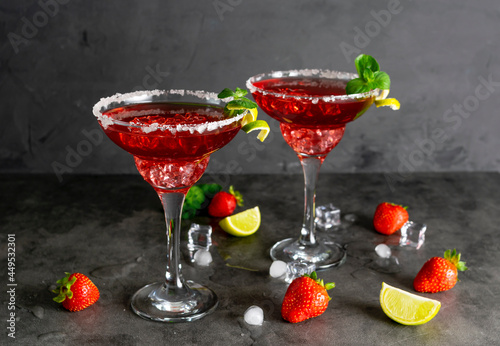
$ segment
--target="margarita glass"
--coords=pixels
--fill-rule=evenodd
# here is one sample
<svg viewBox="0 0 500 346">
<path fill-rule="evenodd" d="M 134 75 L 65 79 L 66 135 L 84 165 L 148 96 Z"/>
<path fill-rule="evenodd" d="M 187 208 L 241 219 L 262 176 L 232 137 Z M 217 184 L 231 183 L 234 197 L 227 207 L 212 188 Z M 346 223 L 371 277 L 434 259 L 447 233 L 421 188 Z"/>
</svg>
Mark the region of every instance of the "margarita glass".
<svg viewBox="0 0 500 346">
<path fill-rule="evenodd" d="M 116 144 L 134 156 L 136 166 L 141 175 L 156 191 L 164 208 L 166 224 L 167 256 L 165 280 L 145 286 L 135 293 L 131 302 L 132 310 L 141 317 L 157 321 L 172 322 L 190 321 L 198 319 L 213 311 L 218 306 L 218 298 L 212 290 L 206 287 L 184 279 L 181 272 L 180 255 L 181 214 L 185 196 L 189 189 L 203 174 L 208 164 L 210 154 L 223 147 L 233 139 L 241 128 L 246 111 L 241 114 L 230 117 L 224 113 L 224 101 L 217 98 L 217 94 L 203 91 L 173 90 L 167 91 L 154 90 L 120 94 L 101 99 L 94 107 L 93 111 L 106 135 Z"/>
<path fill-rule="evenodd" d="M 250 78 L 246 84 L 260 108 L 270 116 L 280 122 L 280 129 L 285 140 L 298 156 L 302 165 L 305 182 L 305 203 L 302 227 L 298 239 L 290 238 L 280 241 L 273 246 L 270 252 L 272 259 L 288 262 L 298 260 L 314 263 L 318 270 L 341 264 L 346 260 L 346 249 L 336 242 L 322 240 L 317 237 L 315 227 L 315 198 L 316 184 L 320 168 L 327 155 L 342 139 L 346 124 L 361 116 L 371 105 L 378 94 L 378 90 L 357 94 L 346 95 L 345 88 L 348 81 L 358 76 L 355 74 L 325 70 L 293 70 L 260 74 Z"/>
</svg>

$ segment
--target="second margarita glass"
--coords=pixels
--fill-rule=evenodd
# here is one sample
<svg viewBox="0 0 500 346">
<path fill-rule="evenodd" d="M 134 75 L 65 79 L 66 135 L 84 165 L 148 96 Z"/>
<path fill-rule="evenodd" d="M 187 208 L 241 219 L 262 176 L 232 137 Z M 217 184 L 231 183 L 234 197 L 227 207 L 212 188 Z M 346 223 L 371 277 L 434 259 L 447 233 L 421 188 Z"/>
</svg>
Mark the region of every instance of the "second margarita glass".
<svg viewBox="0 0 500 346">
<path fill-rule="evenodd" d="M 302 165 L 305 182 L 305 203 L 303 221 L 299 237 L 285 239 L 275 244 L 270 251 L 272 259 L 288 262 L 299 260 L 314 264 L 318 270 L 342 264 L 346 259 L 346 250 L 341 244 L 317 238 L 315 227 L 315 204 L 316 184 L 320 168 L 327 155 L 342 139 L 346 124 L 358 118 L 370 107 L 378 94 L 378 90 L 357 94 L 346 95 L 345 89 L 348 81 L 358 76 L 354 74 L 327 70 L 291 70 L 260 74 L 250 78 L 246 84 L 260 108 L 270 116 L 280 122 L 280 129 L 285 140 L 296 153 Z"/>
</svg>

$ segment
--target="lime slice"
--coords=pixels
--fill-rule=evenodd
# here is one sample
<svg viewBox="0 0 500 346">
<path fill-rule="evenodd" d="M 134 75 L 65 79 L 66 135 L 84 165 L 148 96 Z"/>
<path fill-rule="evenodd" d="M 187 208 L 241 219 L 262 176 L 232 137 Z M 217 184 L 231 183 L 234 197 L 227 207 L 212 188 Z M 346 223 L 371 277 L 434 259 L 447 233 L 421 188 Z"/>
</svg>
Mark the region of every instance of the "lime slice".
<svg viewBox="0 0 500 346">
<path fill-rule="evenodd" d="M 394 98 L 388 98 L 390 99 L 374 100 L 376 107 L 381 107 L 386 106 L 390 107 L 393 110 L 399 110 L 400 108 L 400 104 L 398 100 Z"/>
<path fill-rule="evenodd" d="M 249 123 L 248 123 L 242 127 L 242 130 L 247 133 L 251 132 L 255 130 L 260 130 L 259 134 L 257 136 L 258 139 L 263 142 L 268 135 L 270 131 L 270 128 L 267 122 L 263 120 L 256 120 Z"/>
<path fill-rule="evenodd" d="M 422 297 L 405 291 L 391 286 L 383 282 L 381 291 L 380 292 L 380 303 L 383 310 L 387 316 L 395 321 L 404 325 L 420 325 L 429 322 L 438 312 L 441 306 L 439 301 Z"/>
<path fill-rule="evenodd" d="M 255 208 L 248 209 L 244 211 L 227 217 L 221 220 L 219 224 L 224 231 L 232 235 L 242 237 L 248 236 L 256 232 L 260 226 L 261 218 L 260 211 L 258 207 L 253 207 Z"/>
</svg>

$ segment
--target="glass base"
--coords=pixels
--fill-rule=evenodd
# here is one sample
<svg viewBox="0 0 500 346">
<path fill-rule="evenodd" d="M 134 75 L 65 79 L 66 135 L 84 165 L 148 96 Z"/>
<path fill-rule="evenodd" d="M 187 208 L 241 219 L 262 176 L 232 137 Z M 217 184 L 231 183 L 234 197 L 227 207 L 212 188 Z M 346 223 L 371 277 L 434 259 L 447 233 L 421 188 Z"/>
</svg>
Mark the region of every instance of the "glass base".
<svg viewBox="0 0 500 346">
<path fill-rule="evenodd" d="M 144 286 L 133 295 L 131 302 L 132 309 L 136 314 L 145 319 L 163 322 L 184 322 L 193 321 L 201 318 L 214 311 L 218 304 L 218 299 L 215 293 L 207 287 L 195 283 L 191 281 L 187 281 L 187 288 L 183 294 L 172 295 L 168 293 L 164 283 L 155 283 Z"/>
<path fill-rule="evenodd" d="M 314 263 L 317 270 L 324 269 L 335 266 L 339 266 L 345 262 L 347 253 L 345 248 L 339 244 L 332 242 L 319 242 L 314 246 L 305 246 L 300 244 L 299 241 L 293 238 L 289 238 L 278 242 L 271 248 L 270 255 L 273 260 L 280 260 L 285 262 L 289 262 L 297 260 L 302 260 L 309 263 Z"/>
</svg>

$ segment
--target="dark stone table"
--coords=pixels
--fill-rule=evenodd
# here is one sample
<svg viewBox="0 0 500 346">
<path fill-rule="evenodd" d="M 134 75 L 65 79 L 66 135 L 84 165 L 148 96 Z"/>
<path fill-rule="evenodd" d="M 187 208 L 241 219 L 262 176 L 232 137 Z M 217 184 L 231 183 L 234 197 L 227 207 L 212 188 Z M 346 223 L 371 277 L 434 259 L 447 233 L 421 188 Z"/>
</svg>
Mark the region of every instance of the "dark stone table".
<svg viewBox="0 0 500 346">
<path fill-rule="evenodd" d="M 196 322 L 172 324 L 146 321 L 133 314 L 129 307 L 129 298 L 139 288 L 148 283 L 162 279 L 165 262 L 164 221 L 160 203 L 153 189 L 138 176 L 67 176 L 61 184 L 54 176 L 34 175 L 23 176 L 3 175 L 0 184 L 1 265 L 7 268 L 8 234 L 14 235 L 15 249 L 15 294 L 11 298 L 8 271 L 1 270 L 2 299 L 1 312 L 2 327 L 1 344 L 9 343 L 9 312 L 15 312 L 15 342 L 20 345 L 90 344 L 95 345 L 192 345 L 284 345 L 297 343 L 311 345 L 497 345 L 500 334 L 500 276 L 498 268 L 500 261 L 499 227 L 500 223 L 499 173 L 430 173 L 426 174 L 320 174 L 317 205 L 333 202 L 344 213 L 358 216 L 354 224 L 347 224 L 335 237 L 348 245 L 348 258 L 343 266 L 319 272 L 326 281 L 334 281 L 337 285 L 330 293 L 332 299 L 326 312 L 319 317 L 297 324 L 287 323 L 280 318 L 280 306 L 287 284 L 269 276 L 269 248 L 278 240 L 291 236 L 298 236 L 303 210 L 303 178 L 299 175 L 268 175 L 204 176 L 202 182 L 217 182 L 234 185 L 245 197 L 245 208 L 260 206 L 263 221 L 258 233 L 246 238 L 231 237 L 217 227 L 216 220 L 201 216 L 194 221 L 214 225 L 212 253 L 214 261 L 209 267 L 200 267 L 190 262 L 183 242 L 183 272 L 185 277 L 207 285 L 217 292 L 220 302 L 218 309 L 212 314 Z M 447 248 L 459 249 L 470 270 L 459 274 L 460 282 L 450 291 L 423 295 L 441 301 L 441 310 L 433 320 L 422 326 L 403 326 L 387 318 L 379 306 L 379 294 L 382 282 L 413 292 L 412 280 L 428 257 L 441 256 Z M 395 271 L 376 267 L 377 258 L 372 249 L 379 243 L 393 244 L 398 234 L 387 237 L 376 233 L 370 222 L 377 203 L 389 201 L 409 206 L 410 220 L 427 223 L 426 243 L 420 250 L 391 248 L 400 265 Z M 55 281 L 63 276 L 65 271 L 87 273 L 100 289 L 101 297 L 96 304 L 81 312 L 69 313 L 52 300 Z M 265 321 L 262 326 L 248 326 L 243 319 L 243 313 L 252 304 L 264 309 Z M 191 221 L 185 221 L 182 230 L 187 230 Z M 12 300 L 16 309 L 9 310 Z"/>
</svg>

